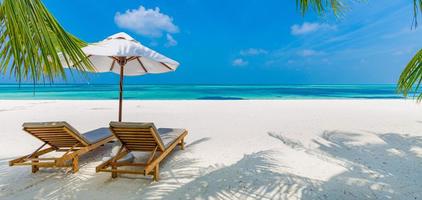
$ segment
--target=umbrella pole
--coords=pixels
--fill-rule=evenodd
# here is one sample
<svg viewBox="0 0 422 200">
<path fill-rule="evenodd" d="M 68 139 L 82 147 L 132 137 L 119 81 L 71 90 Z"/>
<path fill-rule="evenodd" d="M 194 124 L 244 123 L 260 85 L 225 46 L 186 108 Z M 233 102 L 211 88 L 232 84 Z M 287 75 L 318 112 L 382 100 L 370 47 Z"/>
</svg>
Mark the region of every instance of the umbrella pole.
<svg viewBox="0 0 422 200">
<path fill-rule="evenodd" d="M 120 68 L 120 85 L 119 90 L 120 88 L 119 97 L 119 114 L 118 119 L 120 123 L 122 120 L 122 106 L 123 90 L 123 85 L 124 71 L 123 67 L 124 69 L 124 64 L 122 64 Z"/>
</svg>

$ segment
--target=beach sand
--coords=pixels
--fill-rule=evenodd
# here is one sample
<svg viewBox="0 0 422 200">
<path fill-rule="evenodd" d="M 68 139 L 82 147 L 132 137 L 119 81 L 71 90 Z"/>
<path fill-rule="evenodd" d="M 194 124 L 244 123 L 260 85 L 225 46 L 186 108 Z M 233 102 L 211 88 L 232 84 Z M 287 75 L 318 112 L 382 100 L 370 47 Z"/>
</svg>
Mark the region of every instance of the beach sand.
<svg viewBox="0 0 422 200">
<path fill-rule="evenodd" d="M 74 174 L 58 169 L 42 169 L 33 175 L 29 167 L 8 167 L 10 159 L 30 153 L 42 143 L 22 130 L 21 123 L 36 121 L 67 121 L 82 132 L 105 126 L 117 117 L 117 101 L 61 101 L 42 100 L 38 101 L 0 101 L 0 199 L 422 199 L 422 106 L 410 100 L 288 100 L 248 101 L 124 101 L 124 121 L 154 122 L 157 127 L 181 127 L 189 130 L 185 150 L 176 150 L 161 166 L 160 182 L 152 182 L 150 177 L 122 175 L 112 180 L 109 173 L 95 173 L 95 167 L 115 152 L 117 143 L 108 144 L 82 158 L 80 171 Z"/>
</svg>

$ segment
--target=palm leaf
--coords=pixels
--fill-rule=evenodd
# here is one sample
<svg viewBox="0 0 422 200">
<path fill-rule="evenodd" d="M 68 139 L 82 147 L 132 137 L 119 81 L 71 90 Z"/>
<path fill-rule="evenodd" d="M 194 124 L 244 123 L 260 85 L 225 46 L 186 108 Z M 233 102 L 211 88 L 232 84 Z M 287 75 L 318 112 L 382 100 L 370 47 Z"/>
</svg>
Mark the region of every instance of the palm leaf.
<svg viewBox="0 0 422 200">
<path fill-rule="evenodd" d="M 65 71 L 58 55 L 59 52 L 62 52 L 67 63 L 76 63 L 72 68 L 83 72 L 94 69 L 86 56 L 81 49 L 85 43 L 65 31 L 56 20 L 49 12 L 40 0 L 3 0 L 0 6 L 0 72 L 14 76 L 18 81 L 27 80 L 37 81 L 44 79 L 51 81 L 58 77 L 66 79 Z"/>
<path fill-rule="evenodd" d="M 296 0 L 296 6 L 304 16 L 310 9 L 315 11 L 317 14 L 322 15 L 326 14 L 327 12 L 332 11 L 335 16 L 339 16 L 346 10 L 347 6 L 348 3 L 353 1 L 358 2 L 367 1 L 365 0 Z M 418 13 L 421 12 L 422 14 L 422 0 L 413 0 L 413 15 L 414 13 L 413 24 L 416 29 L 417 25 Z"/>
<path fill-rule="evenodd" d="M 418 92 L 418 90 L 422 81 L 422 49 L 420 49 L 413 58 L 407 65 L 406 67 L 401 74 L 398 83 L 398 92 L 399 92 L 403 93 L 405 97 L 408 96 L 409 92 L 413 92 L 416 96 Z M 417 99 L 419 103 L 422 99 L 422 93 L 420 93 L 417 98 Z"/>
<path fill-rule="evenodd" d="M 334 14 L 335 16 L 339 16 L 344 10 L 346 6 L 345 5 L 345 0 L 296 0 L 296 5 L 302 14 L 303 15 L 305 15 L 310 9 L 316 12 L 317 14 L 322 15 L 326 14 L 327 12 L 331 10 Z"/>
<path fill-rule="evenodd" d="M 420 49 L 415 55 L 412 59 L 407 65 L 401 74 L 398 82 L 397 91 L 407 97 L 410 92 L 414 93 L 414 97 L 418 96 L 417 97 L 417 101 L 420 102 L 422 101 L 422 93 L 418 94 L 419 90 L 422 80 L 422 49 Z M 422 14 L 422 0 L 414 0 L 414 19 L 413 24 L 416 29 L 418 23 L 417 21 L 418 17 L 418 13 Z"/>
<path fill-rule="evenodd" d="M 413 23 L 415 28 L 417 27 L 418 23 L 417 21 L 418 17 L 418 12 L 420 11 L 422 15 L 422 0 L 414 0 L 413 6 L 414 18 Z"/>
</svg>

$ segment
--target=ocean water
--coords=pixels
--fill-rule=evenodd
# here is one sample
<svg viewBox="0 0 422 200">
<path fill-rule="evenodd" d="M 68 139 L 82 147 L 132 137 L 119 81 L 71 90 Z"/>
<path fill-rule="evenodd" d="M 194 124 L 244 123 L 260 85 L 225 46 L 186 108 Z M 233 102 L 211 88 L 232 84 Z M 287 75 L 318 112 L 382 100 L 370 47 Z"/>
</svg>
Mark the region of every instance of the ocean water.
<svg viewBox="0 0 422 200">
<path fill-rule="evenodd" d="M 389 85 L 124 85 L 124 97 L 127 101 L 129 99 L 150 100 L 239 100 L 262 99 L 398 99 L 404 97 L 396 92 L 396 85 Z M 36 85 L 35 87 L 32 85 L 0 85 L 0 99 L 6 100 L 10 99 L 17 100 L 37 99 L 42 100 L 95 100 L 118 99 L 119 85 L 86 85 Z"/>
</svg>

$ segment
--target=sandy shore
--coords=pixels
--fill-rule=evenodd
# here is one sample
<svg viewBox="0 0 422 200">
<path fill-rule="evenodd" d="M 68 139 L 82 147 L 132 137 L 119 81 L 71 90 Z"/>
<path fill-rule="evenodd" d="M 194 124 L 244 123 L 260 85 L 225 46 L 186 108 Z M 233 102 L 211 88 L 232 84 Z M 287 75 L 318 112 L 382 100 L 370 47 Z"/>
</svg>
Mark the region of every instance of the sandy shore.
<svg viewBox="0 0 422 200">
<path fill-rule="evenodd" d="M 8 167 L 8 160 L 17 156 L 29 153 L 39 146 L 41 142 L 20 130 L 22 123 L 29 121 L 67 121 L 82 132 L 105 126 L 117 117 L 117 101 L 0 101 L 0 199 L 191 199 L 422 199 L 422 106 L 412 101 L 398 100 L 287 100 L 283 101 L 125 101 L 124 121 L 153 121 L 159 127 L 182 127 L 189 130 L 185 151 L 177 150 L 161 167 L 161 181 L 152 183 L 150 178 L 127 175 L 112 180 L 107 173 L 95 173 L 95 166 L 111 155 L 114 144 L 109 144 L 81 159 L 81 170 L 77 174 L 66 173 L 62 170 L 44 170 L 32 175 L 29 167 Z"/>
</svg>

